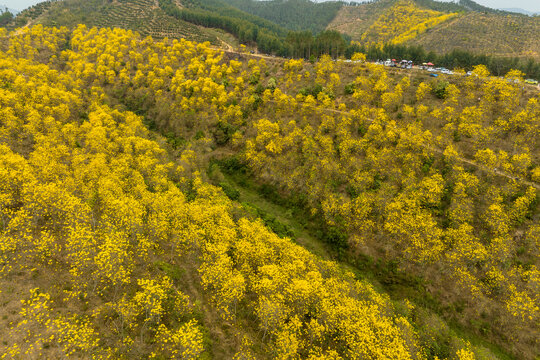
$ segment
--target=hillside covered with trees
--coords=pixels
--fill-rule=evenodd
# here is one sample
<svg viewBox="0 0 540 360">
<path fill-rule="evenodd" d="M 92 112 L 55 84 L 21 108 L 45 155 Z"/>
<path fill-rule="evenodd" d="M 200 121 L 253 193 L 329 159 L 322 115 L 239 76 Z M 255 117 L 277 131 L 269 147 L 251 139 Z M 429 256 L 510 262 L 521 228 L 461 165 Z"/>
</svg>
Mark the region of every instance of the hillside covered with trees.
<svg viewBox="0 0 540 360">
<path fill-rule="evenodd" d="M 540 46 L 536 40 L 540 37 L 540 17 L 534 17 L 487 8 L 472 1 L 464 0 L 457 4 L 453 2 L 439 2 L 431 0 L 381 0 L 355 6 L 343 6 L 327 28 L 339 31 L 357 41 L 364 41 L 405 43 L 409 45 L 421 45 L 428 51 L 433 51 L 439 54 L 445 54 L 455 50 L 468 51 L 477 55 L 481 54 L 505 57 L 515 57 L 540 59 Z"/>
<path fill-rule="evenodd" d="M 90 27 L 94 26 L 106 28 L 121 28 L 138 32 L 143 36 L 150 36 L 157 38 L 172 37 L 204 42 L 209 41 L 216 45 L 220 44 L 214 33 L 206 31 L 190 23 L 173 18 L 158 7 L 153 0 L 125 0 L 112 2 L 107 0 L 68 0 L 64 1 L 45 1 L 37 4 L 21 12 L 7 28 L 13 29 L 27 25 L 40 24 L 47 26 L 65 26 L 72 29 L 79 24 L 85 24 Z"/>
<path fill-rule="evenodd" d="M 511 69 L 519 69 L 531 78 L 540 78 L 539 52 L 537 39 L 540 31 L 538 18 L 485 8 L 469 0 L 458 3 L 443 3 L 432 0 L 381 0 L 362 4 L 339 2 L 314 3 L 307 0 L 279 0 L 263 1 L 241 0 L 123 0 L 119 1 L 97 0 L 65 0 L 61 1 L 45 1 L 25 10 L 12 20 L 6 18 L 6 28 L 11 29 L 38 24 L 49 26 L 66 26 L 72 29 L 78 24 L 102 27 L 117 27 L 136 31 L 144 36 L 180 38 L 196 41 L 210 41 L 212 45 L 228 49 L 236 48 L 241 44 L 264 53 L 287 57 L 315 58 L 328 53 L 333 57 L 349 56 L 363 48 L 370 61 L 386 58 L 412 59 L 416 62 L 434 62 L 450 68 L 459 67 L 471 70 L 474 65 L 485 64 L 495 75 L 503 75 Z"/>
<path fill-rule="evenodd" d="M 540 167 L 540 94 L 522 85 L 523 73 L 511 70 L 504 79 L 492 77 L 485 66 L 475 66 L 473 76 L 431 78 L 422 73 L 408 73 L 365 62 L 365 54 L 355 53 L 351 64 L 324 56 L 315 62 L 226 52 L 183 39 L 153 39 L 122 29 L 46 27 L 39 25 L 0 34 L 0 300 L 2 304 L 0 353 L 5 358 L 73 358 L 286 359 L 536 359 L 539 355 Z"/>
<path fill-rule="evenodd" d="M 269 20 L 293 31 L 299 31 L 308 30 L 315 34 L 325 30 L 328 24 L 334 19 L 338 12 L 345 3 L 337 1 L 320 2 L 318 3 L 307 0 L 269 1 L 243 0 L 226 0 L 227 3 L 234 6 L 239 9 Z"/>
</svg>

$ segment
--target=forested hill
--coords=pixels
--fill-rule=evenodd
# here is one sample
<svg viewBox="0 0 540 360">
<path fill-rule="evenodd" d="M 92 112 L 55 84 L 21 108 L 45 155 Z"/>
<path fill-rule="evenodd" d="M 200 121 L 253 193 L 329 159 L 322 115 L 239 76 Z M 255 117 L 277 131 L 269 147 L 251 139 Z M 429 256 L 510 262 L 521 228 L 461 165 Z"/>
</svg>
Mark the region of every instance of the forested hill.
<svg viewBox="0 0 540 360">
<path fill-rule="evenodd" d="M 11 29 L 28 25 L 41 24 L 48 26 L 65 26 L 72 29 L 79 24 L 104 28 L 121 28 L 138 32 L 144 36 L 150 35 L 155 38 L 171 37 L 176 38 L 182 37 L 190 40 L 203 41 L 210 41 L 215 44 L 219 44 L 215 34 L 188 22 L 179 20 L 167 14 L 157 6 L 154 0 L 124 0 L 112 2 L 107 0 L 66 0 L 62 1 L 44 1 L 22 11 L 7 27 Z"/>
<path fill-rule="evenodd" d="M 10 359 L 209 359 L 536 360 L 540 354 L 540 121 L 540 92 L 523 84 L 523 74 L 514 70 L 503 79 L 491 76 L 485 66 L 474 66 L 473 76 L 441 75 L 436 79 L 421 71 L 402 71 L 367 62 L 363 54 L 355 53 L 355 62 L 335 61 L 326 55 L 314 62 L 249 54 L 227 54 L 208 45 L 180 39 L 152 39 L 124 29 L 45 27 L 37 24 L 10 33 L 0 28 L 0 329 L 0 357 Z"/>
<path fill-rule="evenodd" d="M 317 3 L 307 0 L 276 0 L 268 1 L 246 0 L 224 0 L 229 4 L 250 13 L 272 21 L 288 29 L 297 31 L 308 30 L 317 33 L 323 31 L 334 18 L 339 10 L 345 4 L 340 1 L 332 1 Z"/>
<path fill-rule="evenodd" d="M 530 57 L 540 59 L 540 43 L 536 39 L 540 38 L 540 17 L 532 17 L 484 7 L 470 0 L 463 0 L 458 3 L 444 3 L 431 0 L 380 0 L 375 2 L 354 6 L 343 6 L 327 28 L 336 30 L 359 42 L 394 43 L 421 45 L 427 50 L 445 54 L 453 50 L 465 50 L 473 53 L 525 58 Z"/>
</svg>

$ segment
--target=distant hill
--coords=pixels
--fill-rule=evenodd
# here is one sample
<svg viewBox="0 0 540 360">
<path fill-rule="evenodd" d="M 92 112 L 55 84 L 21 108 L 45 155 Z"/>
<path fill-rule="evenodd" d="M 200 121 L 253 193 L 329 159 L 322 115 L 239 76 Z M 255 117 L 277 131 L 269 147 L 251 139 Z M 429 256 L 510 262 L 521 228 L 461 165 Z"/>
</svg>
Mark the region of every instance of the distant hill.
<svg viewBox="0 0 540 360">
<path fill-rule="evenodd" d="M 8 7 L 4 5 L 0 5 L 0 12 L 2 13 L 7 12 L 5 11 L 12 13 L 10 14 L 16 15 L 21 11 L 13 9 L 12 8 L 8 8 Z"/>
<path fill-rule="evenodd" d="M 501 10 L 509 12 L 518 13 L 530 16 L 539 15 L 540 15 L 540 13 L 537 13 L 526 10 L 519 8 L 503 8 L 505 9 L 501 9 Z"/>
<path fill-rule="evenodd" d="M 0 5 L 0 27 L 4 27 L 13 21 L 14 15 L 15 13 L 16 15 L 16 10 L 10 9 L 3 5 Z"/>
<path fill-rule="evenodd" d="M 471 11 L 483 12 L 488 13 L 505 13 L 504 11 L 483 6 L 471 0 L 459 0 L 458 4 L 468 10 Z"/>
<path fill-rule="evenodd" d="M 227 3 L 239 9 L 249 13 L 269 20 L 288 29 L 296 31 L 309 30 L 316 33 L 324 30 L 329 23 L 333 20 L 337 13 L 346 3 L 339 1 L 314 2 L 307 0 L 264 1 L 250 0 L 223 0 Z"/>
<path fill-rule="evenodd" d="M 329 25 L 327 29 L 334 29 L 351 36 L 352 40 L 373 42 L 377 43 L 390 41 L 409 31 L 417 25 L 422 25 L 422 30 L 417 32 L 426 31 L 437 24 L 428 21 L 436 18 L 444 14 L 455 14 L 466 12 L 465 8 L 453 3 L 442 3 L 429 0 L 380 0 L 375 2 L 351 6 L 344 6 Z"/>
<path fill-rule="evenodd" d="M 533 57 L 540 58 L 540 18 L 530 17 L 519 15 L 500 15 L 470 12 L 450 22 L 418 36 L 410 42 L 423 45 L 426 49 L 444 53 L 456 49 L 461 49 L 479 53 L 501 56 Z"/>
<path fill-rule="evenodd" d="M 426 31 L 459 15 L 457 12 L 447 13 L 430 9 L 421 8 L 414 2 L 410 0 L 402 0 L 395 3 L 381 14 L 362 35 L 361 41 L 372 43 L 392 43 L 396 44 L 405 42 L 416 37 Z"/>
<path fill-rule="evenodd" d="M 540 58 L 540 21 L 539 17 L 529 17 L 507 11 L 492 9 L 480 5 L 470 0 L 462 0 L 458 3 L 446 3 L 429 0 L 381 0 L 371 3 L 342 7 L 327 28 L 336 30 L 358 41 L 403 43 L 413 45 L 422 45 L 428 52 L 445 53 L 457 49 L 470 51 L 475 53 L 488 54 L 507 57 L 529 57 Z M 444 14 L 455 14 L 452 16 L 440 17 Z"/>
</svg>

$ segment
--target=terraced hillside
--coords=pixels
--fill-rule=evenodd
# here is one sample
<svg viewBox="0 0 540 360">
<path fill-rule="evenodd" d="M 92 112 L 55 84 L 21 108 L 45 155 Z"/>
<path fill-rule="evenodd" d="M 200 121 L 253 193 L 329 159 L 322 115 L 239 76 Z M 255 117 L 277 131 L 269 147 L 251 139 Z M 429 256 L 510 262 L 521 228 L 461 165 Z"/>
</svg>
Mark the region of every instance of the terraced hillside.
<svg viewBox="0 0 540 360">
<path fill-rule="evenodd" d="M 402 11 L 406 1 L 388 0 L 381 0 L 374 3 L 352 6 L 344 6 L 327 28 L 339 31 L 358 41 L 405 43 L 424 46 L 425 50 L 445 53 L 457 49 L 467 50 L 476 53 L 503 56 L 532 57 L 538 59 L 540 51 L 540 18 L 499 11 L 470 11 L 474 7 L 449 3 L 436 3 L 425 0 L 415 0 L 408 11 Z M 460 16 L 443 16 L 458 12 Z M 435 13 L 439 13 L 439 22 Z M 431 21 L 422 24 L 426 19 Z M 416 27 L 420 25 L 420 32 Z M 398 20 L 397 15 L 401 15 Z"/>
<path fill-rule="evenodd" d="M 85 24 L 89 26 L 108 27 L 112 28 L 117 27 L 137 31 L 144 36 L 150 35 L 155 38 L 184 38 L 195 41 L 210 41 L 216 44 L 218 40 L 214 34 L 205 29 L 169 16 L 162 11 L 155 0 L 117 0 L 110 2 L 106 0 L 68 0 L 59 2 L 47 2 L 41 3 L 26 11 L 25 22 L 29 21 L 33 24 L 42 24 L 48 26 L 60 25 L 74 28 L 78 24 Z M 16 19 L 17 25 L 21 27 L 21 19 Z"/>
<path fill-rule="evenodd" d="M 384 11 L 393 4 L 394 0 L 382 0 L 377 2 L 355 6 L 346 6 L 342 7 L 333 20 L 327 27 L 329 29 L 335 30 L 348 35 L 354 40 L 360 40 L 362 36 L 378 17 Z"/>
<path fill-rule="evenodd" d="M 383 0 L 373 3 L 356 6 L 344 6 L 327 28 L 339 31 L 350 36 L 355 40 L 372 43 L 401 43 L 411 39 L 449 20 L 458 16 L 458 12 L 443 12 L 421 7 L 417 2 L 410 0 Z"/>
<path fill-rule="evenodd" d="M 412 0 L 400 0 L 384 11 L 362 36 L 363 41 L 379 43 L 401 43 L 411 39 L 437 25 L 457 16 L 457 13 L 445 13 L 433 10 L 419 8 Z"/>
<path fill-rule="evenodd" d="M 416 44 L 421 44 L 428 50 L 433 50 L 437 52 L 448 52 L 456 48 L 463 49 L 479 53 L 486 53 L 503 56 L 523 56 L 540 58 L 540 17 L 532 17 L 516 15 L 505 15 L 487 14 L 476 12 L 470 12 L 461 17 L 433 29 L 420 35 L 410 42 Z"/>
</svg>

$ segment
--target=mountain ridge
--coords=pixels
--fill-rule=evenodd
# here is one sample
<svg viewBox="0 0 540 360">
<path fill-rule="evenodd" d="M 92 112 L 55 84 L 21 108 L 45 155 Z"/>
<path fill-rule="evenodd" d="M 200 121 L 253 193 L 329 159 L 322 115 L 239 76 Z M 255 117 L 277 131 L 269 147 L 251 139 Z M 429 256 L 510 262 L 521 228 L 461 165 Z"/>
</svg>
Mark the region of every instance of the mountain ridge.
<svg viewBox="0 0 540 360">
<path fill-rule="evenodd" d="M 539 15 L 540 13 L 540 12 L 534 12 L 530 11 L 520 8 L 503 8 L 499 10 L 501 10 L 510 12 L 523 14 L 525 15 L 532 16 Z"/>
</svg>

